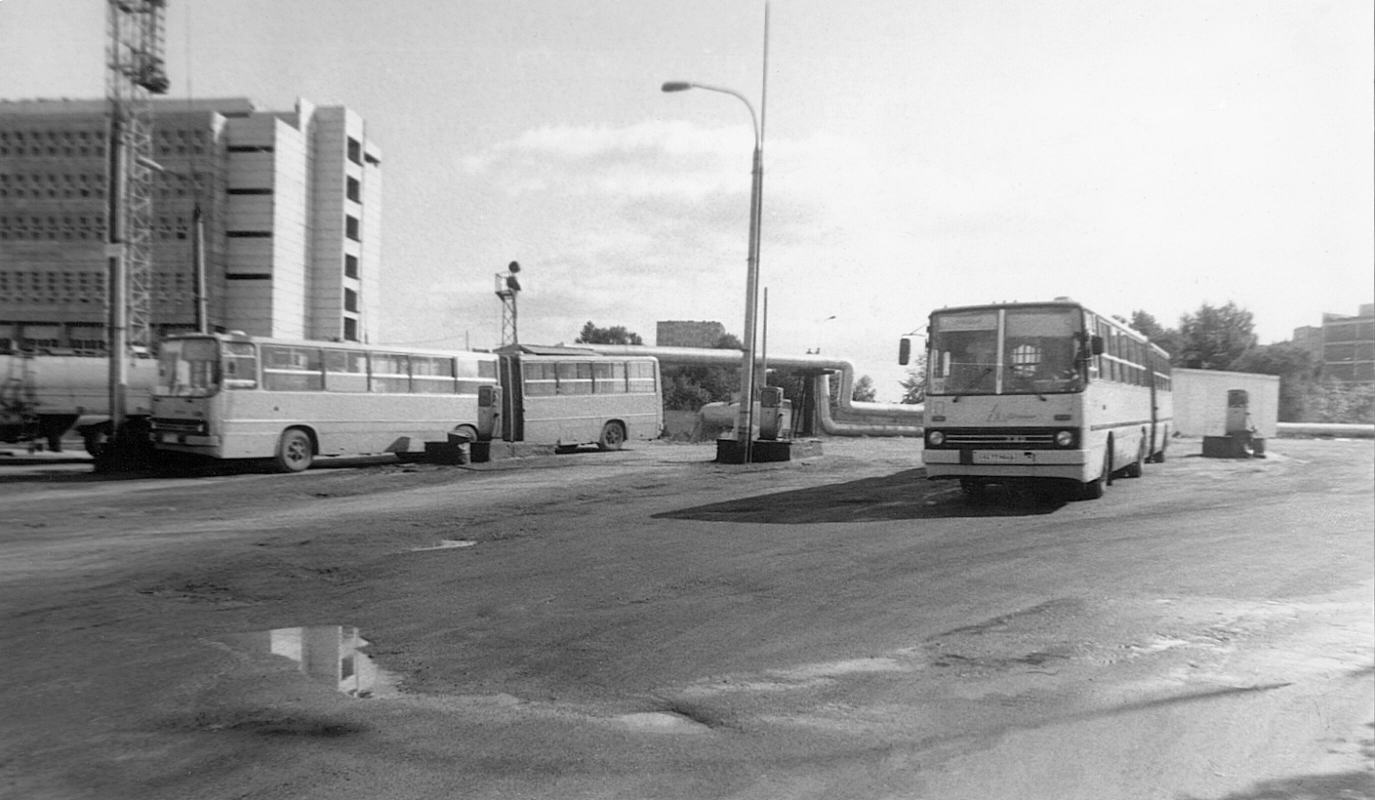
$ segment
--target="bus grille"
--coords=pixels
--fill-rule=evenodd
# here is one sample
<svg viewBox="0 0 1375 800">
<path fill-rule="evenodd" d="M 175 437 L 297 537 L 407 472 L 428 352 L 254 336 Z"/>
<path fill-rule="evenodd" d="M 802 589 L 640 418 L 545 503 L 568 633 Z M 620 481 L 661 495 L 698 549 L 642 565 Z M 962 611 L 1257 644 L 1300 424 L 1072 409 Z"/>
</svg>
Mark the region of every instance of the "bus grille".
<svg viewBox="0 0 1375 800">
<path fill-rule="evenodd" d="M 1054 448 L 1056 432 L 1065 428 L 1016 428 L 994 429 L 984 428 L 972 429 L 949 428 L 941 430 L 945 438 L 939 449 L 949 449 L 975 447 L 991 449 L 1031 449 Z"/>
<path fill-rule="evenodd" d="M 153 430 L 160 432 L 179 433 L 204 433 L 206 424 L 200 420 L 195 420 L 164 418 L 153 418 L 151 422 Z"/>
</svg>

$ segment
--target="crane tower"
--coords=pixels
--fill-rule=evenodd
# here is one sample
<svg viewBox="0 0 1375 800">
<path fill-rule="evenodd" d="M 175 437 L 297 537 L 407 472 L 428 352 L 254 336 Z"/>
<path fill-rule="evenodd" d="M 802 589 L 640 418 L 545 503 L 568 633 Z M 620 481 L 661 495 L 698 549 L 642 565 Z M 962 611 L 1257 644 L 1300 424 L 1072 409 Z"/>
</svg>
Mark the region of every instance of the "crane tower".
<svg viewBox="0 0 1375 800">
<path fill-rule="evenodd" d="M 110 119 L 107 235 L 112 259 L 120 259 L 122 264 L 113 265 L 110 303 L 124 305 L 124 314 L 112 313 L 112 321 L 124 316 L 124 326 L 112 322 L 111 355 L 123 356 L 117 349 L 138 348 L 147 349 L 151 344 L 151 319 L 152 275 L 151 228 L 153 185 L 151 94 L 165 94 L 169 86 L 164 64 L 164 17 L 166 0 L 107 0 L 107 63 L 106 86 Z M 126 332 L 127 342 L 115 342 L 121 332 Z"/>
</svg>

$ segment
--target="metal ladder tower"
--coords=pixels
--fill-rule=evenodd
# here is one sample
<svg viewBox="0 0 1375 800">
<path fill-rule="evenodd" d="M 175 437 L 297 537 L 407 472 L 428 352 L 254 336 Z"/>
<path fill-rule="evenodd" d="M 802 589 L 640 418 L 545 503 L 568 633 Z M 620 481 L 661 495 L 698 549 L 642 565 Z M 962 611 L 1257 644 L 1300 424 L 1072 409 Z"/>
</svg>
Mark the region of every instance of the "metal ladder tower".
<svg viewBox="0 0 1375 800">
<path fill-rule="evenodd" d="M 169 85 L 164 63 L 164 17 L 166 0 L 107 0 L 107 51 L 106 90 L 109 112 L 108 242 L 112 247 L 111 258 L 121 258 L 123 278 L 123 286 L 113 287 L 110 303 L 120 302 L 121 287 L 127 313 L 127 349 L 146 351 L 151 346 L 153 279 L 152 256 L 153 155 L 150 95 L 167 93 Z"/>
<path fill-rule="evenodd" d="M 518 311 L 517 300 L 521 287 L 516 275 L 521 270 L 517 261 L 511 261 L 506 272 L 495 273 L 495 293 L 502 303 L 501 346 L 518 344 Z"/>
</svg>

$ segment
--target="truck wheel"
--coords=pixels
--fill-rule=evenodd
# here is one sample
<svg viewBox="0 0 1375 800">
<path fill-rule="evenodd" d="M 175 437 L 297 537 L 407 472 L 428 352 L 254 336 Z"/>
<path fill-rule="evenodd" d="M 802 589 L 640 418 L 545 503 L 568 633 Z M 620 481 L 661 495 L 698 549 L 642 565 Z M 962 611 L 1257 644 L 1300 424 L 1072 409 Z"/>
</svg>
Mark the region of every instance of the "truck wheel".
<svg viewBox="0 0 1375 800">
<path fill-rule="evenodd" d="M 313 462 L 314 452 L 310 436 L 304 431 L 298 428 L 287 429 L 282 435 L 274 459 L 275 466 L 282 472 L 300 472 L 309 468 Z"/>
<path fill-rule="evenodd" d="M 103 456 L 111 433 L 111 425 L 108 421 L 94 425 L 84 426 L 81 431 L 85 451 L 93 458 L 99 458 Z"/>
</svg>

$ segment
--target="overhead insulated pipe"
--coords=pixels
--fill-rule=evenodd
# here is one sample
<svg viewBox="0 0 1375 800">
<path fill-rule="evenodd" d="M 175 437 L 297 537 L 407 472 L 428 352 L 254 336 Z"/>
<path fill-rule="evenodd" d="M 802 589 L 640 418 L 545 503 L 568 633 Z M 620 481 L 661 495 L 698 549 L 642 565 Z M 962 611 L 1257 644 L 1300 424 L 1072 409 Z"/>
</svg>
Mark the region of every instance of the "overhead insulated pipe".
<svg viewBox="0 0 1375 800">
<path fill-rule="evenodd" d="M 920 437 L 923 433 L 924 405 L 860 402 L 852 400 L 855 369 L 850 361 L 817 355 L 781 355 L 769 354 L 770 368 L 803 371 L 815 373 L 814 383 L 817 406 L 818 423 L 824 433 L 834 436 L 905 436 Z M 736 367 L 740 365 L 739 351 L 728 349 L 590 344 L 572 345 L 606 355 L 625 356 L 652 356 L 669 365 Z M 829 372 L 839 373 L 839 392 L 837 414 L 831 415 L 829 383 Z"/>
</svg>

